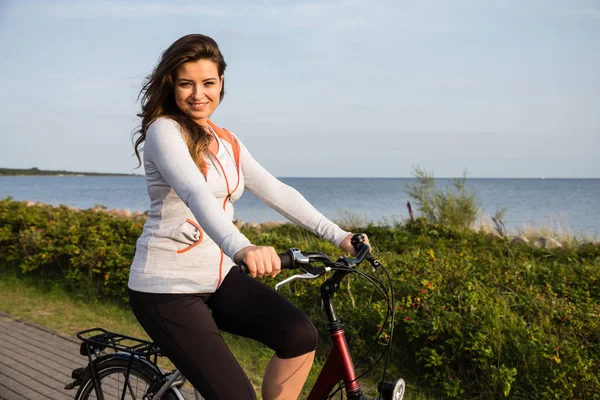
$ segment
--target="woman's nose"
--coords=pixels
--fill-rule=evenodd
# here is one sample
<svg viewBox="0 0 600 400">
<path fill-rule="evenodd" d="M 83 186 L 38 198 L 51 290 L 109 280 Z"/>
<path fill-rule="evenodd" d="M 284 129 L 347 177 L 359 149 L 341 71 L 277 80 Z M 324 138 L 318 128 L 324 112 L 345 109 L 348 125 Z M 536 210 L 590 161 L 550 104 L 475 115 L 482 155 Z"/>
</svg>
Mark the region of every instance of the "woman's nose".
<svg viewBox="0 0 600 400">
<path fill-rule="evenodd" d="M 200 86 L 194 86 L 193 90 L 192 95 L 194 99 L 199 99 L 201 98 L 203 94 L 202 87 Z"/>
</svg>

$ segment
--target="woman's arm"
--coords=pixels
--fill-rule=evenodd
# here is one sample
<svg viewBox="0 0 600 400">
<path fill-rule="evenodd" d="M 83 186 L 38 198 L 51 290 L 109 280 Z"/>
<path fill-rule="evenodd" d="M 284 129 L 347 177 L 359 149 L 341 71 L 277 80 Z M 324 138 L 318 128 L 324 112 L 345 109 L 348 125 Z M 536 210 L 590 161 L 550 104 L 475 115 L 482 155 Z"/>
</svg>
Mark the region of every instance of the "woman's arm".
<svg viewBox="0 0 600 400">
<path fill-rule="evenodd" d="M 244 145 L 240 141 L 241 151 L 240 159 L 246 188 L 266 204 L 296 224 L 348 251 L 353 252 L 350 242 L 350 233 L 343 230 L 324 216 L 317 210 L 296 190 L 280 181 L 271 174 L 254 159 Z"/>
<path fill-rule="evenodd" d="M 251 246 L 250 242 L 243 234 L 239 232 L 223 210 L 214 196 L 210 191 L 204 177 L 190 156 L 189 151 L 176 122 L 166 118 L 159 118 L 148 127 L 144 150 L 146 159 L 152 162 L 162 177 L 188 207 L 204 231 L 223 251 L 226 255 L 233 259 L 236 252 L 244 247 Z"/>
</svg>

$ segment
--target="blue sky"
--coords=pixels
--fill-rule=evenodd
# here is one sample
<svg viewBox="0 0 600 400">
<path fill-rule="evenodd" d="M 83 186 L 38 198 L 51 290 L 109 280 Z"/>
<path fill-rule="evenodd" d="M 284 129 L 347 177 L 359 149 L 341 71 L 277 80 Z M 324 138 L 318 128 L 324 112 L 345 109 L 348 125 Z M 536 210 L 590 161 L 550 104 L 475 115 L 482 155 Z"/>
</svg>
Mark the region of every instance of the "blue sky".
<svg viewBox="0 0 600 400">
<path fill-rule="evenodd" d="M 226 96 L 212 120 L 237 133 L 256 158 L 277 176 L 317 176 L 408 177 L 416 164 L 440 177 L 459 176 L 466 169 L 468 177 L 600 177 L 600 0 L 458 1 L 373 0 L 216 2 L 160 1 L 18 1 L 0 2 L 0 167 L 143 173 L 132 156 L 131 131 L 138 125 L 136 100 L 143 78 L 152 70 L 161 52 L 179 37 L 189 33 L 204 33 L 216 39 L 227 61 Z"/>
</svg>

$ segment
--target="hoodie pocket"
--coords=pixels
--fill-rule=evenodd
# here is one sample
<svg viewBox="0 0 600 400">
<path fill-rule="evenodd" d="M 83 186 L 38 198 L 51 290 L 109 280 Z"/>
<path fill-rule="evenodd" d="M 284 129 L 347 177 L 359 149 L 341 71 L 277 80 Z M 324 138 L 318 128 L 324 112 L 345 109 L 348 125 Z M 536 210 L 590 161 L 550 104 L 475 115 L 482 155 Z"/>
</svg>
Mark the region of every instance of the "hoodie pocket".
<svg viewBox="0 0 600 400">
<path fill-rule="evenodd" d="M 177 242 L 181 243 L 186 246 L 176 250 L 176 254 L 181 254 L 186 252 L 190 250 L 201 243 L 203 238 L 203 232 L 201 228 L 198 223 L 188 218 L 187 218 L 185 222 L 176 229 L 175 230 L 173 235 L 173 239 Z"/>
</svg>

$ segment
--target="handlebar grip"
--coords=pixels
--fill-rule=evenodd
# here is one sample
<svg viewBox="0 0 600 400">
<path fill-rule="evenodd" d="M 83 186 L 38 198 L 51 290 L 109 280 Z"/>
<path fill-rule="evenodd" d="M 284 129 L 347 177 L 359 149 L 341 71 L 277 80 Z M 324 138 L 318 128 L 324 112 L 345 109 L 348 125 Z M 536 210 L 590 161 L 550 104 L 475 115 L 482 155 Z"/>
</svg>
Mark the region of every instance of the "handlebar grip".
<svg viewBox="0 0 600 400">
<path fill-rule="evenodd" d="M 294 260 L 291 250 L 288 250 L 285 252 L 277 254 L 281 261 L 281 269 L 295 269 Z M 242 261 L 241 260 L 238 264 L 240 270 L 243 274 L 247 274 L 250 272 L 247 264 Z"/>
<path fill-rule="evenodd" d="M 249 273 L 249 269 L 247 265 L 242 261 L 241 261 L 237 263 L 237 264 L 241 273 L 243 274 L 247 274 Z"/>
<path fill-rule="evenodd" d="M 352 236 L 351 240 L 351 244 L 356 252 L 358 253 L 365 243 L 365 238 L 363 234 L 361 233 L 357 233 Z"/>
<path fill-rule="evenodd" d="M 353 247 L 357 253 L 360 253 L 360 251 L 365 245 L 365 238 L 363 234 L 361 233 L 357 233 L 353 235 L 351 239 L 351 243 Z M 366 259 L 371 262 L 375 261 L 369 250 L 369 251 L 365 256 Z M 359 258 L 358 256 L 357 254 L 357 258 Z"/>
<path fill-rule="evenodd" d="M 281 269 L 294 269 L 296 268 L 292 251 L 288 250 L 286 251 L 277 255 L 280 257 L 281 263 Z"/>
</svg>

